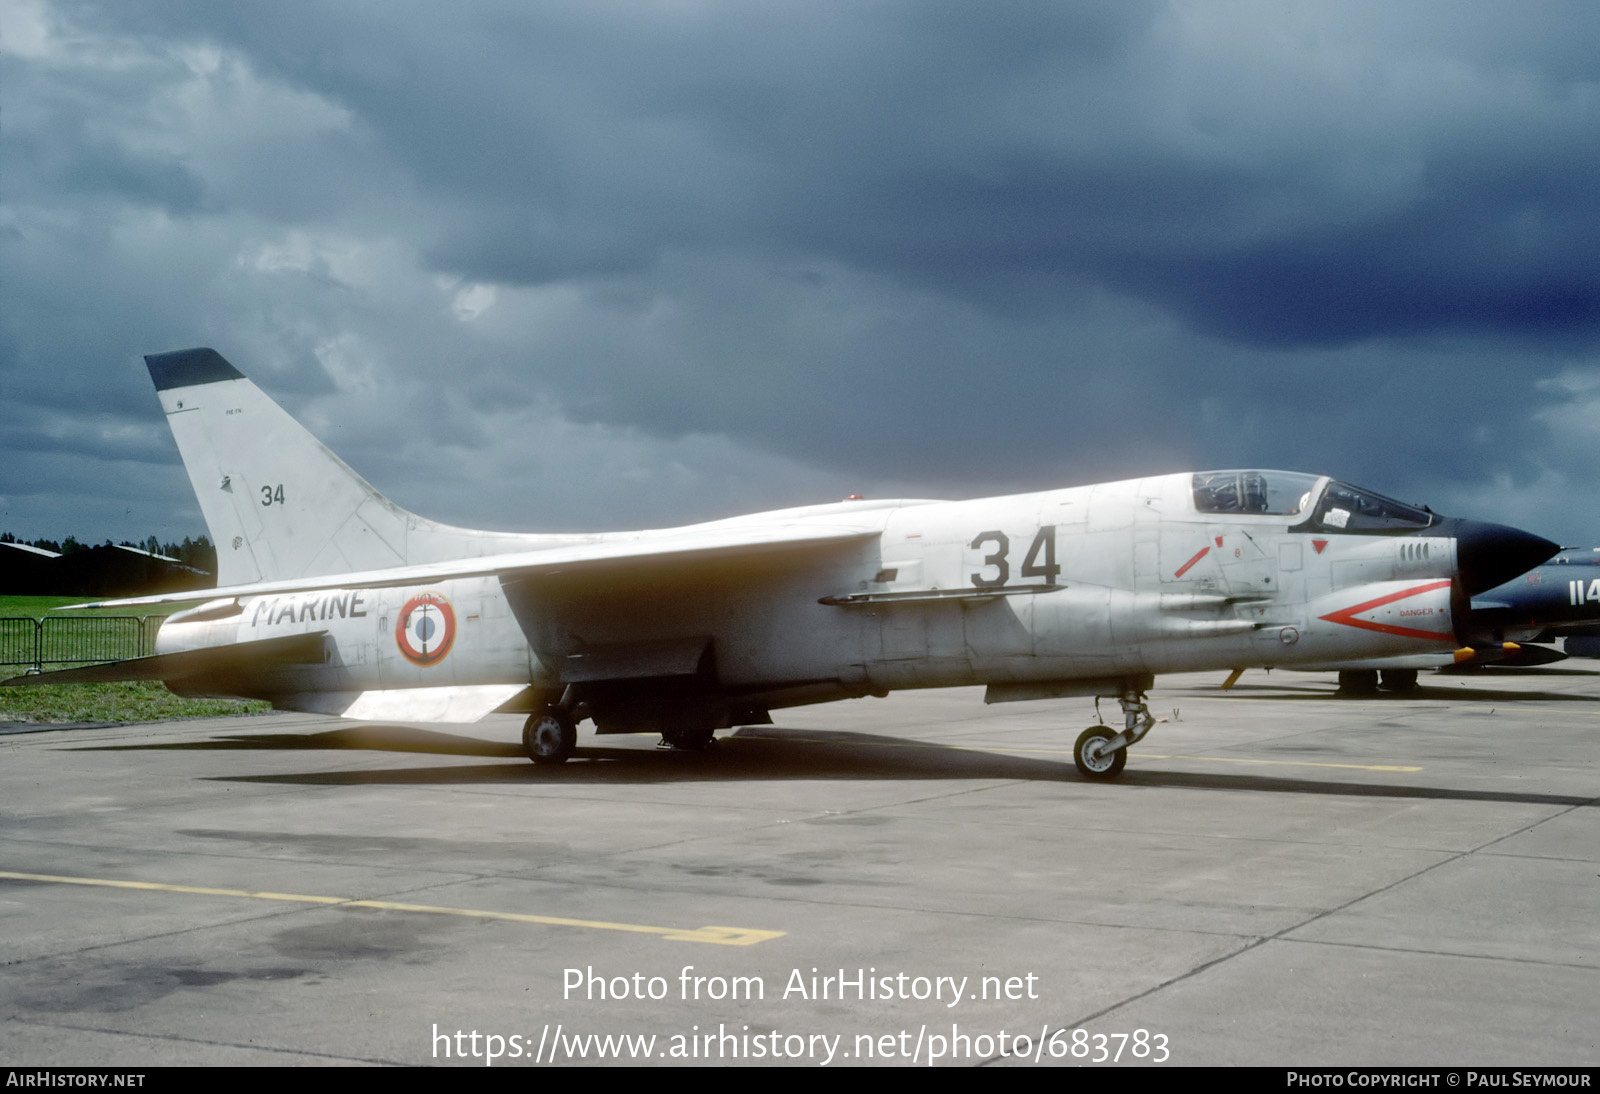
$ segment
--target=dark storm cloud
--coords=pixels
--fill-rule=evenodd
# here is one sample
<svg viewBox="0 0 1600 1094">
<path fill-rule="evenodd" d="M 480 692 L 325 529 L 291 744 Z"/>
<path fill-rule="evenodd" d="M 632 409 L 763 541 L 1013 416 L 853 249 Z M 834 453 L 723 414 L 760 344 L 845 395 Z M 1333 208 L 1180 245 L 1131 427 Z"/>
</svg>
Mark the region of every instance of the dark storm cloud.
<svg viewBox="0 0 1600 1094">
<path fill-rule="evenodd" d="M 1585 183 L 1600 168 L 1593 63 L 1569 49 L 1516 54 L 1478 24 L 1526 24 L 1526 15 L 1483 6 L 1430 22 L 1431 41 L 1414 41 L 1388 22 L 1389 43 L 1337 40 L 1293 49 L 1311 71 L 1184 38 L 1173 11 L 1157 5 L 810 5 L 402 7 L 378 21 L 365 6 L 165 6 L 115 5 L 123 24 L 222 41 L 269 72 L 352 110 L 439 209 L 437 222 L 415 226 L 434 263 L 472 278 L 528 284 L 645 269 L 668 246 L 793 247 L 969 294 L 1046 306 L 1058 279 L 1088 279 L 1176 307 L 1198 326 L 1227 337 L 1294 345 L 1455 327 L 1594 330 L 1596 214 Z M 1548 10 L 1582 36 L 1595 17 L 1578 6 Z"/>
<path fill-rule="evenodd" d="M 45 417 L 87 409 L 148 421 L 137 352 L 209 342 L 224 349 L 381 486 L 407 485 L 482 524 L 514 502 L 588 514 L 574 475 L 622 514 L 714 516 L 737 497 L 779 504 L 834 487 L 984 493 L 1207 464 L 1262 463 L 1324 469 L 1440 505 L 1555 503 L 1600 450 L 1581 424 L 1600 333 L 1600 209 L 1591 197 L 1600 162 L 1600 10 L 1586 4 L 811 3 L 373 5 L 318 3 L 22 3 L 19 34 L 6 56 L 4 293 L 0 351 L 5 396 Z M 477 505 L 446 484 L 449 464 L 489 469 L 496 483 Z"/>
</svg>

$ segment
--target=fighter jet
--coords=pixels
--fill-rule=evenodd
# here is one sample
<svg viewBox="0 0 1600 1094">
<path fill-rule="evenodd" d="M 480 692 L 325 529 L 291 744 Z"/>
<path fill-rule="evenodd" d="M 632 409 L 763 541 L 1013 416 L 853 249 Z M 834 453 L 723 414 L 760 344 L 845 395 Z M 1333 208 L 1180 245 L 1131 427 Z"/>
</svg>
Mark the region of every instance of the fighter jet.
<svg viewBox="0 0 1600 1094">
<path fill-rule="evenodd" d="M 1092 725 L 1075 739 L 1075 767 L 1089 779 L 1113 778 L 1154 723 L 1146 699 L 1156 673 L 1356 660 L 1456 648 L 1455 620 L 1470 598 L 1547 559 L 1557 545 L 1503 525 L 1447 518 L 1317 474 L 1262 470 L 1189 472 L 979 500 L 849 500 L 666 529 L 606 534 L 508 534 L 447 527 L 403 510 L 378 493 L 212 348 L 148 355 L 147 364 L 218 553 L 219 587 L 162 625 L 153 657 L 6 681 L 11 684 L 84 679 L 160 678 L 177 693 L 258 697 L 284 708 L 390 721 L 473 721 L 495 711 L 525 713 L 524 746 L 535 763 L 566 761 L 584 719 L 600 733 L 655 731 L 676 748 L 704 747 L 718 728 L 767 723 L 774 709 L 923 688 L 985 684 L 987 703 L 1080 696 L 1116 698 L 1123 725 Z M 168 595 L 103 602 L 132 607 L 181 598 Z"/>
<path fill-rule="evenodd" d="M 1567 635 L 1567 653 L 1587 656 L 1594 638 L 1600 637 L 1600 548 L 1564 549 L 1538 567 L 1471 599 L 1470 632 L 1479 644 L 1540 642 Z"/>
</svg>

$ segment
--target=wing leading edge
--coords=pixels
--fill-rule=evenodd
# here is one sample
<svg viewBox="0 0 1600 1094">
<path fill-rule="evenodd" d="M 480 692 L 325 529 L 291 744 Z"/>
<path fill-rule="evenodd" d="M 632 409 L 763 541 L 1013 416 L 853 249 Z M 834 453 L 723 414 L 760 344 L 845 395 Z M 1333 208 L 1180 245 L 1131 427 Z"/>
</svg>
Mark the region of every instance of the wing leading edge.
<svg viewBox="0 0 1600 1094">
<path fill-rule="evenodd" d="M 617 565 L 662 562 L 715 565 L 737 558 L 807 551 L 869 540 L 880 535 L 882 518 L 879 514 L 871 527 L 830 525 L 812 526 L 794 524 L 696 527 L 545 549 L 374 570 L 254 583 L 73 605 L 72 608 L 114 608 L 339 589 L 373 588 L 425 584 L 455 579 L 479 577 L 521 578 L 560 573 L 576 576 L 583 571 Z"/>
</svg>

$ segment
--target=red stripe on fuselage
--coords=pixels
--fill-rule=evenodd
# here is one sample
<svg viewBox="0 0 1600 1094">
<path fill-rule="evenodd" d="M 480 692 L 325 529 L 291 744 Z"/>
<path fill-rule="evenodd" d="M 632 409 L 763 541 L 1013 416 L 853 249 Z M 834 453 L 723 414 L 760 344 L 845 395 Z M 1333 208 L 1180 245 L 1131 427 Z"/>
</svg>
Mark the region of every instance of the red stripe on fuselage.
<svg viewBox="0 0 1600 1094">
<path fill-rule="evenodd" d="M 1208 553 L 1211 548 L 1208 546 L 1203 548 L 1177 570 L 1174 574 L 1175 578 L 1182 576 Z"/>
<path fill-rule="evenodd" d="M 1326 621 L 1384 633 L 1430 640 L 1454 638 L 1451 632 L 1424 631 L 1353 618 L 1358 614 L 1400 600 L 1451 586 L 1451 581 L 1447 579 L 1381 597 L 1319 617 Z"/>
</svg>

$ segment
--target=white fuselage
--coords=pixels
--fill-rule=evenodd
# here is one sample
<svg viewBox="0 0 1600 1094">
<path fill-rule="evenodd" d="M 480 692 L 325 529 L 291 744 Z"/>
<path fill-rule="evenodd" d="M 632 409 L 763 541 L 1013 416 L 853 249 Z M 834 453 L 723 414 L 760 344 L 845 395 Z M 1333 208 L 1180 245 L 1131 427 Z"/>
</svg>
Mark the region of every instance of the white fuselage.
<svg viewBox="0 0 1600 1094">
<path fill-rule="evenodd" d="M 708 567 L 654 558 L 567 583 L 560 571 L 527 577 L 472 577 L 393 587 L 339 588 L 239 598 L 227 613 L 213 605 L 174 617 L 160 632 L 157 651 L 165 653 L 320 631 L 328 635 L 325 663 L 281 671 L 262 692 L 291 707 L 296 695 L 517 684 L 554 697 L 575 680 L 603 689 L 609 663 L 628 666 L 625 677 L 659 679 L 693 674 L 686 660 L 701 643 L 710 649 L 710 667 L 699 665 L 701 688 L 753 696 L 768 707 L 904 688 L 980 684 L 1009 686 L 1132 677 L 1165 672 L 1303 664 L 1451 649 L 1451 579 L 1456 563 L 1455 541 L 1447 537 L 1295 531 L 1305 514 L 1200 513 L 1188 473 L 964 502 L 847 503 L 740 518 L 741 525 L 818 523 L 870 533 L 823 550 L 775 551 Z M 583 537 L 590 544 L 652 533 Z"/>
</svg>

